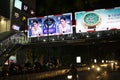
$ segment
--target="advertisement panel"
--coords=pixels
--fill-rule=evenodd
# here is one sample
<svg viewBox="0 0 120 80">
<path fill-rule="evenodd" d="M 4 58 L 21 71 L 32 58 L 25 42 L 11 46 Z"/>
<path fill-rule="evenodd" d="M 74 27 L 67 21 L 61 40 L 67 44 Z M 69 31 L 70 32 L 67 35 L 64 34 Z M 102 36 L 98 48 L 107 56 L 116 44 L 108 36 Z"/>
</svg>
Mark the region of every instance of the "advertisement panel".
<svg viewBox="0 0 120 80">
<path fill-rule="evenodd" d="M 13 30 L 20 31 L 20 26 L 16 25 L 13 24 L 12 27 Z"/>
<path fill-rule="evenodd" d="M 41 35 L 42 35 L 42 19 L 40 18 L 29 18 L 28 21 L 28 37 L 37 37 Z"/>
<path fill-rule="evenodd" d="M 47 36 L 62 35 L 68 34 L 72 34 L 73 33 L 72 26 L 72 22 L 71 24 L 72 18 L 72 13 L 64 13 L 66 14 L 56 15 L 51 15 L 42 17 L 28 18 L 28 27 L 29 25 L 28 32 L 28 37 L 32 37 Z"/>
<path fill-rule="evenodd" d="M 15 7 L 21 10 L 22 8 L 22 1 L 18 0 L 15 0 L 14 4 L 14 8 Z"/>
<path fill-rule="evenodd" d="M 120 29 L 120 7 L 115 7 L 117 8 L 109 9 L 100 9 L 92 11 L 88 11 L 87 13 L 87 11 L 75 12 L 76 26 L 76 33 L 86 32 L 91 31 L 100 31 L 107 30 L 116 29 Z"/>
</svg>

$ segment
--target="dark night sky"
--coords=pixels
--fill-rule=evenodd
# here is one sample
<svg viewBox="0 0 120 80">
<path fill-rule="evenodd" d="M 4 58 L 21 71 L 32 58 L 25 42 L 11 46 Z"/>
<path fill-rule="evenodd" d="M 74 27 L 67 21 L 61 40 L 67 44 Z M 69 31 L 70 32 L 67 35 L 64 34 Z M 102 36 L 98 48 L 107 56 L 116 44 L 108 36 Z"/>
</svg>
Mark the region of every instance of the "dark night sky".
<svg viewBox="0 0 120 80">
<path fill-rule="evenodd" d="M 120 5 L 120 0 L 58 0 L 60 1 L 54 0 L 37 0 L 37 11 L 36 9 L 37 16 L 41 16 L 55 14 L 59 14 L 64 13 L 71 12 L 73 13 L 78 11 L 82 11 L 98 9 L 107 8 L 119 7 Z"/>
<path fill-rule="evenodd" d="M 1 0 L 0 3 L 0 15 L 2 15 L 6 17 L 7 18 L 9 18 L 10 14 L 9 16 L 10 12 L 10 4 L 9 6 L 10 2 L 7 0 Z"/>
</svg>

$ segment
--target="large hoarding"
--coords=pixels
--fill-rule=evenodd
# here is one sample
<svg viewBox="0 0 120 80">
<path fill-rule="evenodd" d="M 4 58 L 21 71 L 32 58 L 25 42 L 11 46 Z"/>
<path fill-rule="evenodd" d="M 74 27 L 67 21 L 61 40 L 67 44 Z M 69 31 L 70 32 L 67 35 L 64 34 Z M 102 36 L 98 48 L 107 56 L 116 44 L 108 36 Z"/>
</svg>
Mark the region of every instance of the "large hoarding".
<svg viewBox="0 0 120 80">
<path fill-rule="evenodd" d="M 120 29 L 120 7 L 115 7 L 117 8 L 109 9 L 100 9 L 92 11 L 87 11 L 75 12 L 76 26 L 76 33 L 78 33 L 91 31 L 95 30 L 93 31 L 97 31 L 110 30 L 114 28 L 115 29 Z"/>
<path fill-rule="evenodd" d="M 51 15 L 42 17 L 28 18 L 28 28 L 29 26 L 28 31 L 28 37 L 36 37 L 43 36 L 47 36 L 62 35 L 60 34 L 64 35 L 67 34 L 71 34 L 73 33 L 72 22 L 71 24 L 72 18 L 72 13 L 64 13 L 66 14 L 56 15 Z"/>
</svg>

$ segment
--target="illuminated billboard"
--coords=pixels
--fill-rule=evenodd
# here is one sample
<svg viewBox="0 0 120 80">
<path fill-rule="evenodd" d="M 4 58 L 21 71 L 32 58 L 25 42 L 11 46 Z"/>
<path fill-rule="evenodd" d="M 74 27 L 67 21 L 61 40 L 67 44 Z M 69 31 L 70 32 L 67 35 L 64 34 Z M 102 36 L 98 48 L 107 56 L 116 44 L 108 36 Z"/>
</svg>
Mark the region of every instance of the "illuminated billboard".
<svg viewBox="0 0 120 80">
<path fill-rule="evenodd" d="M 15 0 L 14 7 L 15 7 L 21 10 L 22 8 L 22 2 L 19 0 Z"/>
<path fill-rule="evenodd" d="M 14 25 L 12 25 L 12 29 L 18 31 L 20 31 L 20 26 Z"/>
<path fill-rule="evenodd" d="M 64 13 L 66 14 L 56 15 L 51 15 L 42 17 L 28 18 L 28 27 L 29 25 L 28 32 L 28 37 L 35 37 L 44 36 L 48 36 L 61 35 L 61 34 L 63 35 L 67 34 L 71 34 L 73 33 L 71 19 L 72 21 L 72 13 Z"/>
<path fill-rule="evenodd" d="M 40 18 L 29 18 L 28 21 L 28 37 L 39 37 L 37 36 L 42 35 L 42 19 Z"/>
<path fill-rule="evenodd" d="M 76 33 L 84 32 L 93 31 L 97 31 L 110 30 L 114 28 L 115 29 L 120 29 L 120 7 L 115 7 L 117 8 L 109 9 L 100 9 L 92 11 L 88 11 L 87 13 L 87 11 L 75 12 L 76 26 Z"/>
</svg>

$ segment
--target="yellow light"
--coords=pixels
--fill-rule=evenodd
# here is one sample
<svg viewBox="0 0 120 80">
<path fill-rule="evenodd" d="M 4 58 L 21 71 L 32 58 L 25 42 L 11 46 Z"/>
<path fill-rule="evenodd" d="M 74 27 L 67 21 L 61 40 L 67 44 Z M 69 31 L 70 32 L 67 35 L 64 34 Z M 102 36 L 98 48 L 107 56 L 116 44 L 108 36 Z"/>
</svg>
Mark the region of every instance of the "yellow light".
<svg viewBox="0 0 120 80">
<path fill-rule="evenodd" d="M 88 67 L 88 70 L 90 70 L 90 67 Z"/>
<path fill-rule="evenodd" d="M 99 66 L 103 67 L 107 67 L 109 65 L 107 64 L 103 64 Z"/>
<path fill-rule="evenodd" d="M 94 64 L 93 66 L 92 64 L 92 68 L 95 68 Z"/>
<path fill-rule="evenodd" d="M 116 65 L 119 63 L 115 62 Z"/>
<path fill-rule="evenodd" d="M 111 63 L 112 67 L 114 64 L 115 63 Z"/>
<path fill-rule="evenodd" d="M 26 19 L 26 17 L 24 15 L 22 18 L 22 21 L 25 21 Z"/>
<path fill-rule="evenodd" d="M 96 70 L 99 71 L 102 69 L 99 67 L 98 66 Z"/>
<path fill-rule="evenodd" d="M 3 23 L 4 25 L 5 21 L 2 17 L 1 22 L 2 25 Z"/>
<path fill-rule="evenodd" d="M 67 77 L 68 79 L 72 79 L 72 75 L 68 75 Z"/>
</svg>

